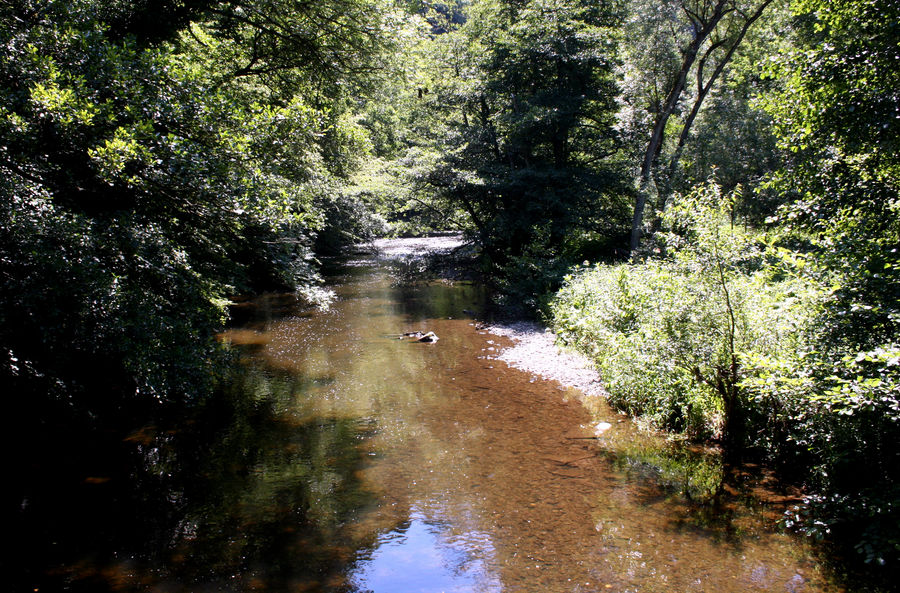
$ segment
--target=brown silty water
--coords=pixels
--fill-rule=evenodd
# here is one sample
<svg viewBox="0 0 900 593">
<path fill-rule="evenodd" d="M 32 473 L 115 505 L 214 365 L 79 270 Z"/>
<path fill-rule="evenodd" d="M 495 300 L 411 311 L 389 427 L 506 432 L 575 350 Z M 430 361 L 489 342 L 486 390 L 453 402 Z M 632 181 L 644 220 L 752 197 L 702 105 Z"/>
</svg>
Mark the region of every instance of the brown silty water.
<svg viewBox="0 0 900 593">
<path fill-rule="evenodd" d="M 289 545 L 299 554 L 322 554 L 322 545 L 337 567 L 323 573 L 290 577 L 290 590 L 404 592 L 638 592 L 839 591 L 803 540 L 777 530 L 777 519 L 790 499 L 751 480 L 745 488 L 721 488 L 713 501 L 703 495 L 703 480 L 723 476 L 716 459 L 672 453 L 671 445 L 608 409 L 603 401 L 507 366 L 495 356 L 512 342 L 485 330 L 464 310 L 479 309 L 482 297 L 477 287 L 463 283 L 434 282 L 400 286 L 382 263 L 363 262 L 334 285 L 338 297 L 327 312 L 266 316 L 224 335 L 232 343 L 252 345 L 245 358 L 273 372 L 306 378 L 280 405 L 281 421 L 303 426 L 318 422 L 349 421 L 360 427 L 356 446 L 362 461 L 355 475 L 368 497 L 323 545 L 299 538 Z M 324 475 L 309 489 L 316 495 L 308 521 L 329 509 L 328 497 L 342 496 L 339 478 Z M 434 331 L 440 339 L 435 343 L 420 343 L 402 333 Z M 274 591 L 261 577 L 253 588 Z M 269 301 L 261 300 L 254 305 L 263 313 Z M 402 253 L 395 242 L 387 246 Z"/>
</svg>

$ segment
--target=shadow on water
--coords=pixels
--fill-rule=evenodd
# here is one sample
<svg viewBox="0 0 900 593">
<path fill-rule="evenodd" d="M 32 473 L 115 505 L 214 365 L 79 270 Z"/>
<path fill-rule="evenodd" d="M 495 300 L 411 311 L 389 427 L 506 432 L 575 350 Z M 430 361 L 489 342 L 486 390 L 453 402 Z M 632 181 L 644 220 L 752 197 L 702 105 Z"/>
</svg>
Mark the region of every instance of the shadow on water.
<svg viewBox="0 0 900 593">
<path fill-rule="evenodd" d="M 271 294 L 239 301 L 233 309 L 234 328 L 228 338 L 244 353 L 227 386 L 198 406 L 155 413 L 154 425 L 127 427 L 134 418 L 146 417 L 146 410 L 120 410 L 101 420 L 75 424 L 65 410 L 40 410 L 23 416 L 40 417 L 38 424 L 16 431 L 22 451 L 12 469 L 16 484 L 7 491 L 6 537 L 17 545 L 4 559 L 10 591 L 249 591 L 348 590 L 347 567 L 376 542 L 378 533 L 347 528 L 374 502 L 374 494 L 359 476 L 374 454 L 367 444 L 378 429 L 371 417 L 311 412 L 304 402 L 335 388 L 335 373 L 269 363 L 256 357 L 273 338 L 265 332 L 272 323 L 297 324 L 315 315 L 292 294 Z M 477 289 L 470 286 L 459 295 L 440 290 L 404 291 L 398 300 L 387 294 L 367 295 L 365 288 L 348 283 L 350 278 L 372 273 L 370 261 L 363 265 L 333 266 L 334 282 L 343 283 L 340 299 L 366 301 L 369 316 L 418 318 L 459 312 L 461 299 L 470 307 Z M 331 350 L 337 365 L 355 354 L 352 348 Z M 299 339 L 312 341 L 330 329 L 327 324 Z"/>
<path fill-rule="evenodd" d="M 247 590 L 290 591 L 340 585 L 345 565 L 367 542 L 347 533 L 343 526 L 373 499 L 358 477 L 373 428 L 366 420 L 343 418 L 301 418 L 290 413 L 290 401 L 296 393 L 329 384 L 327 377 L 302 377 L 249 364 L 239 371 L 230 387 L 200 407 L 125 434 L 113 431 L 83 432 L 74 427 L 61 427 L 51 436 L 53 448 L 33 456 L 19 510 L 5 535 L 16 542 L 16 550 L 5 555 L 12 568 L 12 591 L 243 591 Z"/>
</svg>

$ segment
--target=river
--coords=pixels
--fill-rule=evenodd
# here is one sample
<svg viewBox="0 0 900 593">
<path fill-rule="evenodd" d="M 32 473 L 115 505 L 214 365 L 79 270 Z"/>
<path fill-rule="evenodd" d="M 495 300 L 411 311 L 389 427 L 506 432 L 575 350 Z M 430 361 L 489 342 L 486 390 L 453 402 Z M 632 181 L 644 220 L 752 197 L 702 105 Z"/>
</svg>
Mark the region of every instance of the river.
<svg viewBox="0 0 900 593">
<path fill-rule="evenodd" d="M 43 525 L 49 564 L 30 568 L 31 590 L 108 591 L 237 591 L 377 593 L 798 592 L 842 591 L 805 540 L 777 529 L 778 518 L 792 499 L 752 471 L 727 472 L 714 455 L 680 448 L 607 409 L 602 400 L 508 366 L 496 356 L 512 342 L 480 325 L 486 295 L 477 285 L 457 281 L 404 282 L 395 263 L 417 245 L 399 242 L 383 243 L 381 252 L 341 265 L 328 279 L 336 298 L 327 310 L 304 309 L 289 295 L 265 295 L 236 307 L 237 325 L 221 336 L 242 352 L 235 381 L 221 400 L 172 427 L 147 426 L 124 438 L 126 470 L 83 477 L 54 524 Z M 440 339 L 426 344 L 403 334 L 433 331 Z M 407 272 L 417 260 L 405 259 Z"/>
</svg>

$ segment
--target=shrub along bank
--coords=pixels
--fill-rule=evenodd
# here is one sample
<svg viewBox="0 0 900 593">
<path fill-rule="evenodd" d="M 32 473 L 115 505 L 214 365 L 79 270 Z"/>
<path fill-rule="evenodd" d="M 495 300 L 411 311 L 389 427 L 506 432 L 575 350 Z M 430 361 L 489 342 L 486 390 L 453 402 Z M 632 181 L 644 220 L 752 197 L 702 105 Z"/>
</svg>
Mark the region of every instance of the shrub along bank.
<svg viewBox="0 0 900 593">
<path fill-rule="evenodd" d="M 773 240 L 733 225 L 728 215 L 735 195 L 725 196 L 712 184 L 680 199 L 665 213 L 664 256 L 636 263 L 585 266 L 573 272 L 549 304 L 548 315 L 559 338 L 592 356 L 603 376 L 613 407 L 648 418 L 661 428 L 683 432 L 696 439 L 718 439 L 730 458 L 767 458 L 787 480 L 803 485 L 808 496 L 785 520 L 817 538 L 838 536 L 852 542 L 868 563 L 895 563 L 900 549 L 897 487 L 900 397 L 900 346 L 889 341 L 860 351 L 827 331 L 843 283 L 841 276 L 818 263 L 814 250 L 786 249 L 787 239 Z"/>
</svg>

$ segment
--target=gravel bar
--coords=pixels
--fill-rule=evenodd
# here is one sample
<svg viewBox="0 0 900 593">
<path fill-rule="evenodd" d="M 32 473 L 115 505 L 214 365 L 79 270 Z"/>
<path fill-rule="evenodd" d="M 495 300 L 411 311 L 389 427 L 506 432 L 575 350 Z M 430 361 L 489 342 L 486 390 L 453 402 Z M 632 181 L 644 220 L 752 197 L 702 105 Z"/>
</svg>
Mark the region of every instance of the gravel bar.
<svg viewBox="0 0 900 593">
<path fill-rule="evenodd" d="M 556 343 L 556 335 L 551 331 L 533 322 L 516 322 L 511 324 L 492 325 L 484 328 L 492 334 L 509 337 L 515 344 L 511 347 L 501 350 L 497 358 L 518 369 L 535 374 L 545 379 L 553 380 L 566 387 L 573 387 L 590 396 L 606 394 L 599 376 L 588 358 L 576 352 L 561 349 Z"/>
</svg>

